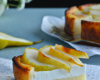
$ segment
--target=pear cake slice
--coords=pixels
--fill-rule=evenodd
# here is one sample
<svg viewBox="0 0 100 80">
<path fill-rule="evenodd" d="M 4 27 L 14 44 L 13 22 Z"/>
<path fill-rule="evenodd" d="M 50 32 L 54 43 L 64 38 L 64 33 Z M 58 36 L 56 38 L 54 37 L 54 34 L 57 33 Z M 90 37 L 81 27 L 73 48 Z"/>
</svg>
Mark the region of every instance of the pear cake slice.
<svg viewBox="0 0 100 80">
<path fill-rule="evenodd" d="M 22 57 L 23 56 L 19 56 L 17 57 L 13 57 L 13 71 L 15 78 L 15 80 L 86 80 L 86 70 L 85 69 L 86 65 L 84 63 L 83 67 L 82 67 L 75 65 L 72 64 L 72 68 L 69 74 L 66 70 L 62 69 L 57 69 L 50 71 L 36 71 L 33 69 L 35 68 L 30 65 L 22 63 L 21 59 Z"/>
<path fill-rule="evenodd" d="M 38 50 L 34 48 L 26 48 L 23 55 L 15 57 L 13 57 L 13 71 L 15 78 L 15 80 L 86 80 L 86 64 L 82 64 L 84 65 L 82 66 L 75 64 L 74 64 L 69 61 L 67 61 L 61 58 L 69 58 L 67 57 L 61 56 L 60 59 L 58 55 L 59 55 L 58 52 L 61 52 L 61 51 L 56 50 L 55 47 L 56 46 L 48 46 L 48 45 L 43 47 Z M 56 54 L 51 51 L 50 49 L 52 49 L 56 51 L 58 51 Z M 48 68 L 44 66 L 48 66 L 50 68 Z M 55 54 L 55 56 L 53 55 L 51 54 Z M 71 57 L 72 59 L 72 56 L 68 56 Z M 61 55 L 63 54 L 60 54 L 60 56 Z M 51 69 L 52 66 L 52 71 Z M 73 60 L 75 60 L 74 58 Z"/>
<path fill-rule="evenodd" d="M 100 4 L 96 4 L 98 5 L 93 5 L 89 8 L 92 10 L 100 10 Z"/>
<path fill-rule="evenodd" d="M 9 35 L 2 32 L 0 32 L 0 49 L 2 49 L 8 46 L 20 46 L 33 45 L 34 43 L 38 43 L 42 41 L 42 40 L 35 42 L 34 42 L 27 40 L 15 37 Z"/>
<path fill-rule="evenodd" d="M 38 53 L 39 51 L 37 49 L 33 48 L 26 48 L 24 53 L 22 57 L 22 62 L 26 64 L 32 65 L 35 69 L 35 71 L 47 71 L 52 70 L 58 68 L 56 66 L 43 63 L 39 62 L 37 59 Z"/>
</svg>

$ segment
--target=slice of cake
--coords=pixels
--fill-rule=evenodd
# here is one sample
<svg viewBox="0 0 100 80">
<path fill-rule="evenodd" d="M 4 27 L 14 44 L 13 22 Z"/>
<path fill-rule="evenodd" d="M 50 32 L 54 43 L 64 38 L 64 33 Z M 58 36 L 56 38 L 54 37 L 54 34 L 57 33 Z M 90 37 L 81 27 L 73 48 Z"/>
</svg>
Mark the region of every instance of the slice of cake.
<svg viewBox="0 0 100 80">
<path fill-rule="evenodd" d="M 80 63 L 81 61 L 80 62 L 79 58 L 85 58 L 87 59 L 88 57 L 85 52 L 83 52 L 75 50 L 75 53 L 75 54 L 73 53 L 74 49 L 70 49 L 68 48 L 64 49 L 60 48 L 60 49 L 56 47 L 58 47 L 62 45 L 57 45 L 57 44 L 54 46 L 46 46 L 40 49 L 39 50 L 39 51 L 33 48 L 26 48 L 24 54 L 20 56 L 14 57 L 13 57 L 12 61 L 13 59 L 13 70 L 15 78 L 15 80 L 86 80 L 86 64 Z M 60 55 L 65 55 L 65 58 L 64 56 L 57 56 L 57 54 Z M 68 50 L 70 52 L 65 52 Z M 76 63 L 73 63 L 73 61 L 76 62 Z M 78 54 L 76 55 L 76 53 L 80 53 Z M 79 64 L 76 64 L 77 62 Z M 54 55 L 53 53 L 54 50 Z M 62 47 L 64 47 L 63 45 Z M 62 58 L 64 57 L 64 59 Z M 79 65 L 80 64 L 82 65 Z"/>
</svg>

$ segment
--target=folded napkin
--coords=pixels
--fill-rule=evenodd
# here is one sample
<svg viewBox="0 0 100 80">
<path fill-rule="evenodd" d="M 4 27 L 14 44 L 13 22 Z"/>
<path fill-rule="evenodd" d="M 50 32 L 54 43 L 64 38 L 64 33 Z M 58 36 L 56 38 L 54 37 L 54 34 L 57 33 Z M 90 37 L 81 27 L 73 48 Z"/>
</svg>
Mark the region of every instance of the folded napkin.
<svg viewBox="0 0 100 80">
<path fill-rule="evenodd" d="M 64 17 L 60 18 L 53 16 L 44 16 L 43 20 L 42 21 L 41 30 L 47 34 L 53 37 L 55 37 L 61 40 L 70 45 L 77 50 L 79 50 L 85 52 L 86 52 L 89 57 L 95 55 L 100 55 L 100 47 L 87 46 L 87 45 L 76 44 L 62 40 L 61 38 L 53 33 L 52 32 L 52 27 L 56 26 L 56 27 L 60 29 L 64 29 L 65 22 Z"/>
<path fill-rule="evenodd" d="M 4 59 L 5 58 L 0 58 L 0 80 L 15 80 L 13 73 L 12 60 Z M 100 66 L 92 65 L 87 65 L 86 70 L 87 80 L 100 80 Z"/>
</svg>

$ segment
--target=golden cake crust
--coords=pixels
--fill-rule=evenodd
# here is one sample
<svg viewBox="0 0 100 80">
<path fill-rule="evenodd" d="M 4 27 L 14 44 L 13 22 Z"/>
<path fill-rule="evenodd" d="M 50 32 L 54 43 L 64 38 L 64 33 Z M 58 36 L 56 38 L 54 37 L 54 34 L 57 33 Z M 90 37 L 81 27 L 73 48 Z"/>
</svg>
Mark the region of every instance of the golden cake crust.
<svg viewBox="0 0 100 80">
<path fill-rule="evenodd" d="M 81 32 L 82 30 L 81 38 L 86 40 L 90 40 L 95 42 L 99 42 L 100 44 L 100 22 L 91 22 L 93 21 L 89 22 L 91 21 L 86 21 L 82 20 L 81 24 L 82 22 L 82 28 Z M 88 27 L 87 28 L 87 26 L 88 26 Z"/>
<path fill-rule="evenodd" d="M 70 35 L 71 36 L 73 36 L 73 32 L 74 22 L 75 18 L 69 16 L 71 15 L 68 14 L 74 15 L 74 12 L 78 11 L 78 10 L 77 6 L 72 6 L 72 7 L 65 11 L 65 29 L 64 29 L 66 33 Z"/>
<path fill-rule="evenodd" d="M 30 78 L 34 75 L 29 73 L 31 73 L 31 70 L 33 70 L 33 67 L 30 65 L 25 64 L 21 62 L 21 60 L 22 56 L 17 56 L 19 57 L 15 57 L 11 60 L 13 60 L 13 71 L 15 78 L 15 80 L 31 80 L 28 78 Z M 32 71 L 32 73 L 33 73 L 33 72 Z"/>
<path fill-rule="evenodd" d="M 74 17 L 72 18 L 70 14 L 69 14 L 65 16 L 65 29 L 64 29 L 67 34 L 71 36 L 73 36 L 74 32 L 73 31 L 74 27 L 74 23 L 75 19 Z"/>
</svg>

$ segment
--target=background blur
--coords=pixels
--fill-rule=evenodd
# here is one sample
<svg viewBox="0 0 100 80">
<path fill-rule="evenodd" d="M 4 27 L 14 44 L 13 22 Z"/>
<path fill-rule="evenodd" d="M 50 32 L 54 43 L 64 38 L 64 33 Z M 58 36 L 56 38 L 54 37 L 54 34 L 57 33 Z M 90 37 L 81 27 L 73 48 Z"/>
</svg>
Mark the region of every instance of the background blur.
<svg viewBox="0 0 100 80">
<path fill-rule="evenodd" d="M 92 0 L 93 1 L 87 0 L 33 0 L 31 3 L 27 4 L 26 3 L 26 8 L 30 7 L 34 7 L 41 8 L 39 7 L 43 8 L 47 7 L 47 8 L 51 7 L 49 8 L 53 7 L 51 8 L 56 8 L 59 7 L 57 8 L 62 7 L 66 7 L 64 8 L 69 7 L 76 5 L 76 6 L 89 3 L 94 3 L 98 1 Z M 100 1 L 99 0 L 99 2 L 100 2 Z"/>
</svg>

